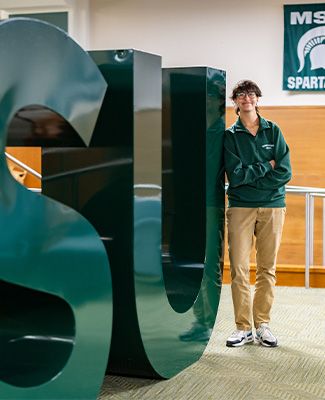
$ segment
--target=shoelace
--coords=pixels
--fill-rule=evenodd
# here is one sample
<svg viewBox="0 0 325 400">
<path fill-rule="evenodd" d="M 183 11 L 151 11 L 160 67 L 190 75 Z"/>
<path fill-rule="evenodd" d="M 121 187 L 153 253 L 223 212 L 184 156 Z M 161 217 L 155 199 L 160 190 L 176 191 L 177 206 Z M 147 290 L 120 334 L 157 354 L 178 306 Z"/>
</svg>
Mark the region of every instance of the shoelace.
<svg viewBox="0 0 325 400">
<path fill-rule="evenodd" d="M 266 335 L 264 334 L 271 336 L 269 337 L 274 338 L 274 336 L 271 331 L 269 327 L 270 326 L 264 325 L 263 325 L 259 327 L 260 336 Z"/>
</svg>

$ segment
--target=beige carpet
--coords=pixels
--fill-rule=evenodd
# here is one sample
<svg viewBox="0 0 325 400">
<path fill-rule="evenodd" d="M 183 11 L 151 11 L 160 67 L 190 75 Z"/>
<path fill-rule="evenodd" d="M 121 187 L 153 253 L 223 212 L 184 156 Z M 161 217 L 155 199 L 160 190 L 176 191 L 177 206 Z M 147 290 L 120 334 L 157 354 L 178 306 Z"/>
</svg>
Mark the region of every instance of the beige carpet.
<svg viewBox="0 0 325 400">
<path fill-rule="evenodd" d="M 168 381 L 159 381 L 111 376 L 106 377 L 99 400 L 120 399 L 207 400 L 240 400 L 281 399 L 296 400 L 325 399 L 325 289 L 313 289 L 276 287 L 276 299 L 273 310 L 271 327 L 278 337 L 280 346 L 272 349 L 253 344 L 247 345 L 241 348 L 226 348 L 225 343 L 226 338 L 234 329 L 230 287 L 226 284 L 222 290 L 221 302 L 213 334 L 204 354 L 198 362 Z"/>
</svg>

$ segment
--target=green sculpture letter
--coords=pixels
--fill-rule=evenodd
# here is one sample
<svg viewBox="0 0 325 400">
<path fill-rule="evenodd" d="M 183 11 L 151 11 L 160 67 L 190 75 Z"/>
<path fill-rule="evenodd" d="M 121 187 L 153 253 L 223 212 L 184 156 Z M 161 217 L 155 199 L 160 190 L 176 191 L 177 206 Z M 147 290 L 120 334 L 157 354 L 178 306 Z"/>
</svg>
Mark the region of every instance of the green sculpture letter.
<svg viewBox="0 0 325 400">
<path fill-rule="evenodd" d="M 109 85 L 108 95 L 105 99 L 94 134 L 93 146 L 106 146 L 111 155 L 111 163 L 106 172 L 107 185 L 96 198 L 92 222 L 102 234 L 114 238 L 108 244 L 113 280 L 114 312 L 112 341 L 108 369 L 109 373 L 137 376 L 170 378 L 193 363 L 202 355 L 207 341 L 184 336 L 185 331 L 200 324 L 207 329 L 207 339 L 215 320 L 220 296 L 223 248 L 224 216 L 224 178 L 222 150 L 223 146 L 225 91 L 225 72 L 210 68 L 180 68 L 161 70 L 161 60 L 159 56 L 130 49 L 125 50 L 95 51 L 90 53 Z M 87 218 L 91 215 L 85 208 L 80 210 Z M 60 200 L 62 191 L 57 181 L 57 191 Z"/>
<path fill-rule="evenodd" d="M 97 67 L 85 52 L 63 32 L 47 24 L 23 18 L 0 23 L 0 46 L 1 68 L 0 91 L 0 216 L 1 226 L 0 259 L 0 399 L 96 399 L 106 367 L 109 349 L 112 320 L 112 290 L 109 265 L 105 248 L 99 236 L 91 224 L 76 211 L 47 197 L 31 192 L 16 182 L 11 176 L 7 167 L 4 154 L 5 145 L 85 146 L 89 144 L 106 89 L 106 84 Z M 54 130 L 44 130 L 40 133 L 35 128 L 44 115 L 53 115 L 59 122 Z M 17 134 L 20 124 L 27 122 L 34 128 L 32 133 L 26 132 L 25 136 Z M 16 117 L 16 125 L 11 122 Z"/>
<path fill-rule="evenodd" d="M 105 371 L 118 374 L 162 378 L 171 377 L 196 361 L 203 353 L 217 314 L 221 287 L 224 223 L 224 177 L 222 153 L 224 122 L 225 72 L 206 67 L 161 69 L 161 57 L 133 50 L 94 51 L 87 54 L 63 32 L 48 24 L 21 18 L 0 24 L 1 77 L 0 82 L 0 220 L 2 228 L 0 247 L 0 399 L 95 399 Z M 6 145 L 42 146 L 42 196 L 31 192 L 13 180 L 6 165 L 4 151 Z M 196 336 L 195 329 L 206 329 L 206 335 Z M 114 303 L 114 319 L 112 315 L 112 295 Z M 187 332 L 192 325 L 194 335 Z"/>
</svg>

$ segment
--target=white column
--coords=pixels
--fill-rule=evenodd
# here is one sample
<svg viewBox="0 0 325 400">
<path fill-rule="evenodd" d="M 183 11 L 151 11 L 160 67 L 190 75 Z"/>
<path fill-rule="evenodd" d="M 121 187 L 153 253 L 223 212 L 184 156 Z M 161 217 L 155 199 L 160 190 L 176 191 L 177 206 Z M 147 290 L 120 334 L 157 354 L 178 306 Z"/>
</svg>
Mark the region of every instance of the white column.
<svg viewBox="0 0 325 400">
<path fill-rule="evenodd" d="M 68 26 L 69 34 L 75 41 L 79 43 L 82 48 L 86 50 L 89 48 L 89 31 L 90 19 L 89 0 L 65 0 L 69 7 L 68 18 Z"/>
</svg>

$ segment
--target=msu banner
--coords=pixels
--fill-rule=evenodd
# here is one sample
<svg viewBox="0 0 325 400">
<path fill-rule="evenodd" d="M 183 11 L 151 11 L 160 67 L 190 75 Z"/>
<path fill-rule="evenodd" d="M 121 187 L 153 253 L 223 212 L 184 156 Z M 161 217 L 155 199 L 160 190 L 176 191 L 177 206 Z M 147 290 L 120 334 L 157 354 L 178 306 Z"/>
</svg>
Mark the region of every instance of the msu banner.
<svg viewBox="0 0 325 400">
<path fill-rule="evenodd" d="M 325 3 L 320 4 L 284 5 L 284 54 L 283 77 L 283 90 L 300 91 L 325 91 Z"/>
</svg>

